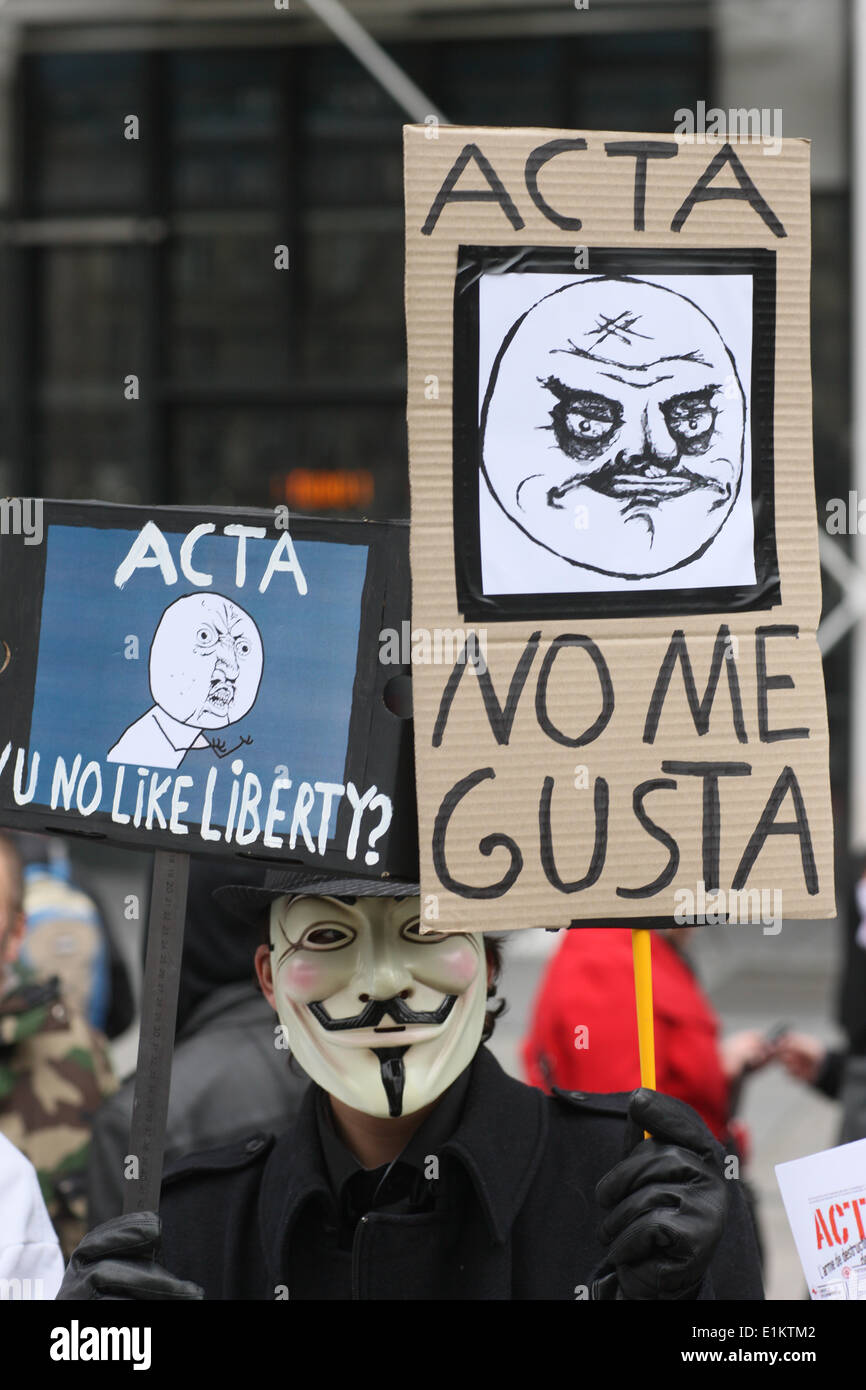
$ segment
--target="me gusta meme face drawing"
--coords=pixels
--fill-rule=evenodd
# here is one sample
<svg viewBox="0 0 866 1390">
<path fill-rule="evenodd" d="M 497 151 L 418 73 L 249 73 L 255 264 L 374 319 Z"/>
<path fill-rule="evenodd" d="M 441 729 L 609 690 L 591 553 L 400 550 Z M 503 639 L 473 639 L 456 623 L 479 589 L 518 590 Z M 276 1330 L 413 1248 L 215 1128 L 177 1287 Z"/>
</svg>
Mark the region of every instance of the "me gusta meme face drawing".
<svg viewBox="0 0 866 1390">
<path fill-rule="evenodd" d="M 252 616 L 220 593 L 184 595 L 165 609 L 154 634 L 149 655 L 149 679 L 154 705 L 125 730 L 106 756 L 109 762 L 137 763 L 154 767 L 177 768 L 191 749 L 211 748 L 220 758 L 235 750 L 216 737 L 208 740 L 202 731 L 221 729 L 244 718 L 256 701 L 263 668 L 263 650 L 260 632 Z"/>
<path fill-rule="evenodd" d="M 529 538 L 570 563 L 623 579 L 640 579 L 672 571 L 697 558 L 711 546 L 737 501 L 743 472 L 746 402 L 733 357 L 711 319 L 686 295 L 636 279 L 603 277 L 557 289 L 530 308 L 507 333 L 491 373 L 482 419 L 484 475 L 500 507 Z"/>
</svg>

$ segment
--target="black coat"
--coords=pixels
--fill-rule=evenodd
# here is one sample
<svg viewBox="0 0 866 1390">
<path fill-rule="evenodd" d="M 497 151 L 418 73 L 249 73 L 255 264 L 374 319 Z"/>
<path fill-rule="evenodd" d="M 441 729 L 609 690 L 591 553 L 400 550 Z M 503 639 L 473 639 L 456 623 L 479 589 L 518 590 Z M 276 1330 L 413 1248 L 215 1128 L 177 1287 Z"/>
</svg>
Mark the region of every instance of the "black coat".
<svg viewBox="0 0 866 1390">
<path fill-rule="evenodd" d="M 460 1123 L 439 1154 L 443 1199 L 433 1211 L 407 1215 L 373 1212 L 358 1223 L 352 1253 L 353 1298 L 387 1300 L 572 1300 L 585 1297 L 595 1278 L 608 1272 L 596 1230 L 603 1214 L 593 1198 L 597 1181 L 622 1158 L 627 1096 L 565 1093 L 550 1097 L 507 1076 L 483 1045 L 475 1058 Z M 335 1216 L 315 1121 L 315 1089 L 310 1086 L 294 1126 L 277 1140 L 263 1136 L 181 1161 L 165 1178 L 161 1211 L 163 1223 L 162 1265 L 174 1274 L 202 1285 L 207 1299 L 329 1298 L 320 1255 L 334 1239 Z M 752 1223 L 736 1181 L 730 1181 L 730 1217 L 700 1298 L 762 1299 L 763 1293 Z"/>
<path fill-rule="evenodd" d="M 185 1155 L 236 1142 L 259 1129 L 285 1128 L 295 1116 L 308 1083 L 290 1070 L 287 1052 L 274 1047 L 274 1014 L 254 980 L 216 987 L 193 1008 L 177 1037 L 172 1063 L 171 1084 L 165 1135 L 165 1162 L 170 1165 Z M 123 1205 L 124 1159 L 128 1146 L 135 1079 L 131 1078 L 101 1106 L 94 1119 L 88 1165 L 88 1213 L 91 1227 L 121 1213 Z"/>
</svg>

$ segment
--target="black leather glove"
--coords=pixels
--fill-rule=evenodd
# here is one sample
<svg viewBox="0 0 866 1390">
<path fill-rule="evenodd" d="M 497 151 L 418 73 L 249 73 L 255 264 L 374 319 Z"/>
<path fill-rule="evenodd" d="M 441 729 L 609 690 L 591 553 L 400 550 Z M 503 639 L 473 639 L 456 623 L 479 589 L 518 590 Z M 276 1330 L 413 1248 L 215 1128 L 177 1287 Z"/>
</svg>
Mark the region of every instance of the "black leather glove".
<svg viewBox="0 0 866 1390">
<path fill-rule="evenodd" d="M 161 1222 L 154 1212 L 138 1212 L 116 1217 L 96 1227 L 83 1238 L 73 1253 L 57 1295 L 57 1300 L 202 1300 L 204 1292 L 198 1285 L 178 1279 L 166 1271 L 156 1262 L 161 1236 Z"/>
<path fill-rule="evenodd" d="M 614 1267 L 622 1297 L 629 1300 L 674 1300 L 695 1298 L 724 1229 L 729 1195 L 722 1168 L 723 1154 L 715 1139 L 695 1111 L 682 1101 L 643 1088 L 634 1092 L 629 1103 L 625 1158 L 598 1183 L 595 1197 L 607 1213 L 598 1232 L 603 1242 L 610 1245 L 608 1260 Z M 644 1130 L 652 1135 L 645 1141 Z"/>
</svg>

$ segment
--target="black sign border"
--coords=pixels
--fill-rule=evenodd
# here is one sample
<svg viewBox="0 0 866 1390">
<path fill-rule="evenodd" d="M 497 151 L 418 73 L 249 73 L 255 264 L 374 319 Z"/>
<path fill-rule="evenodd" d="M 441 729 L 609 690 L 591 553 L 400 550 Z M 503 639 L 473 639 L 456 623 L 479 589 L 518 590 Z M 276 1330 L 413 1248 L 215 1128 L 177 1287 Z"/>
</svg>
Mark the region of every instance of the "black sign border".
<svg viewBox="0 0 866 1390">
<path fill-rule="evenodd" d="M 354 862 L 335 848 L 311 855 L 302 840 L 290 853 L 258 844 L 247 848 L 201 838 L 191 821 L 189 835 L 118 825 L 102 810 L 90 816 L 32 804 L 16 806 L 7 774 L 0 797 L 0 823 L 11 829 L 48 831 L 145 850 L 159 849 L 355 873 L 359 876 L 417 878 L 418 857 L 412 719 L 401 717 L 386 705 L 386 687 L 393 677 L 408 675 L 410 667 L 380 662 L 380 634 L 385 628 L 398 631 L 410 615 L 409 522 L 380 522 L 292 516 L 287 528 L 276 525 L 276 511 L 219 507 L 155 507 L 44 499 L 41 545 L 27 545 L 23 537 L 8 535 L 0 539 L 0 638 L 8 644 L 9 654 L 0 679 L 2 746 L 12 741 L 10 762 L 19 746 L 29 750 L 32 709 L 38 658 L 48 530 L 53 525 L 139 530 L 150 518 L 167 534 L 184 534 L 201 521 L 265 526 L 275 540 L 288 529 L 293 539 L 367 546 L 368 552 L 343 781 L 364 789 L 375 772 L 378 790 L 391 797 L 394 811 L 388 832 L 375 844 L 381 858 L 374 870 L 365 865 L 361 846 Z M 346 845 L 352 812 L 345 796 L 339 802 L 334 844 Z"/>
<path fill-rule="evenodd" d="M 494 622 L 551 618 L 662 617 L 768 610 L 781 604 L 781 588 L 776 547 L 773 420 L 775 388 L 776 252 L 765 248 L 609 248 L 478 246 L 458 246 L 454 297 L 453 514 L 457 606 L 464 620 Z M 483 593 L 480 548 L 478 482 L 481 465 L 478 376 L 479 326 L 479 279 L 483 273 L 656 274 L 752 274 L 754 286 L 751 391 L 752 502 L 755 531 L 756 581 L 753 585 L 608 594 L 588 592 L 490 596 Z M 575 251 L 588 251 L 586 271 L 575 271 Z"/>
</svg>

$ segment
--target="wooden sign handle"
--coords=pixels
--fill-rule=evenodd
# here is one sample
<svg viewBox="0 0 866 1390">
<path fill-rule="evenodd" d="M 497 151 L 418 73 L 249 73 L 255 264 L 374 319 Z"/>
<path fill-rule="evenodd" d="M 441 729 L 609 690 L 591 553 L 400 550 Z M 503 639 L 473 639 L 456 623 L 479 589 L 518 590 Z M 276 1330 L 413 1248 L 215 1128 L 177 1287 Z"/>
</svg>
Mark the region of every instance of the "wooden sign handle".
<svg viewBox="0 0 866 1390">
<path fill-rule="evenodd" d="M 124 1214 L 137 1211 L 157 1211 L 159 1203 L 181 963 L 189 871 L 189 854 L 157 850 L 154 858 L 134 1100 L 128 1152 L 124 1159 Z"/>
<path fill-rule="evenodd" d="M 651 951 L 651 931 L 647 929 L 632 928 L 633 961 L 639 1047 L 641 1086 L 656 1090 Z M 650 1135 L 645 1130 L 645 1139 Z"/>
</svg>

